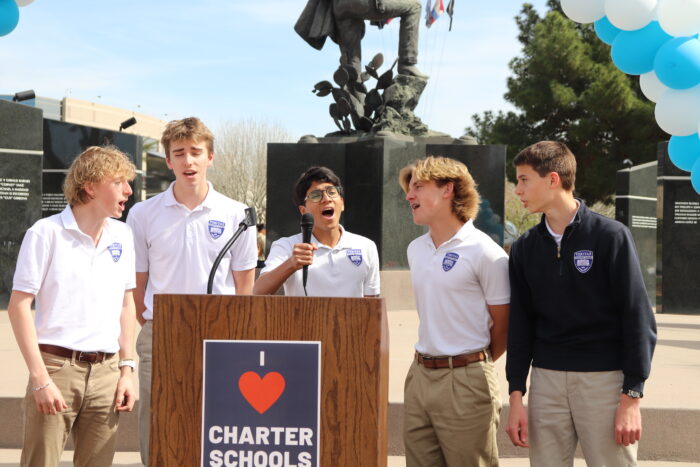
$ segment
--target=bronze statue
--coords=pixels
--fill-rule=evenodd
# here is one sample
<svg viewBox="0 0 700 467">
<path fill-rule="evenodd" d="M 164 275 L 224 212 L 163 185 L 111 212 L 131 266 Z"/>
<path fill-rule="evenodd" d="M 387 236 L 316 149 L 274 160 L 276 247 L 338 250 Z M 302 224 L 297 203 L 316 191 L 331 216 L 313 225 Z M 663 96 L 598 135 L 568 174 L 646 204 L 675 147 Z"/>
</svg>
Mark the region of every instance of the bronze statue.
<svg viewBox="0 0 700 467">
<path fill-rule="evenodd" d="M 365 19 L 381 25 L 390 18 L 400 17 L 400 25 L 398 59 L 398 73 L 424 79 L 428 78 L 416 68 L 421 5 L 418 0 L 309 0 L 295 25 L 295 31 L 314 48 L 321 50 L 328 36 L 339 45 L 341 53 L 340 61 L 342 65 L 354 68 L 359 76 L 361 72 L 361 41 L 365 31 Z"/>
</svg>

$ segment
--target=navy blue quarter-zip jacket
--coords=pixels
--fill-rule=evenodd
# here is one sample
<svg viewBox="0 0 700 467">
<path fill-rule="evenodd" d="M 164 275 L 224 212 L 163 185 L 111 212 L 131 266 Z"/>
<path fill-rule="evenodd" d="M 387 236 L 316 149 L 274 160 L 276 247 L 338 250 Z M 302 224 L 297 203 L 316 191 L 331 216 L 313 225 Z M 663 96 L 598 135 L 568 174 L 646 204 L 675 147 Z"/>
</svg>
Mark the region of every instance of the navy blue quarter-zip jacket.
<svg viewBox="0 0 700 467">
<path fill-rule="evenodd" d="M 645 288 L 635 247 L 629 230 L 622 224 L 591 211 L 579 200 L 580 206 L 574 221 L 566 228 L 559 248 L 545 225 L 544 214 L 540 223 L 521 236 L 512 246 L 509 263 L 510 267 L 511 297 L 506 375 L 509 382 L 509 391 L 524 391 L 530 365 L 550 370 L 588 372 L 622 370 L 624 374 L 623 389 L 641 391 L 650 371 L 651 361 L 656 341 L 656 322 Z"/>
</svg>

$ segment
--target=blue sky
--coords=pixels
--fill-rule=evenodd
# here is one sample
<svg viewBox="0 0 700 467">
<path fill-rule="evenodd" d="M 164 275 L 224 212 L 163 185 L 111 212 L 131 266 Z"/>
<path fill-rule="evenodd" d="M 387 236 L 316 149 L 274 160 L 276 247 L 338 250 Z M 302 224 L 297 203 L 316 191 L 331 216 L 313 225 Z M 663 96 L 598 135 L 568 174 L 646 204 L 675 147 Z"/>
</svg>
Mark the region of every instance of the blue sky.
<svg viewBox="0 0 700 467">
<path fill-rule="evenodd" d="M 292 29 L 307 0 L 198 0 L 186 2 L 178 0 L 37 0 L 20 10 L 20 23 L 12 33 L 0 38 L 0 95 L 33 88 L 39 96 L 57 98 L 72 97 L 150 114 L 165 120 L 197 115 L 214 130 L 223 123 L 252 117 L 280 124 L 296 137 L 306 134 L 322 135 L 335 129 L 327 111 L 332 97 L 319 98 L 310 92 L 315 82 L 331 78 L 340 58 L 337 45 L 328 41 L 321 52 L 310 47 Z M 421 23 L 419 50 L 419 68 L 431 76 L 416 113 L 433 129 L 459 137 L 475 112 L 512 108 L 503 100 L 509 70 L 507 64 L 520 50 L 514 18 L 521 8 L 522 0 L 494 0 L 490 1 L 456 0 L 452 32 L 446 31 L 450 19 L 445 15 L 429 30 Z M 363 45 L 363 63 L 380 51 L 389 65 L 397 55 L 398 20 L 382 30 L 368 26 Z M 530 1 L 543 13 L 545 0 Z"/>
</svg>

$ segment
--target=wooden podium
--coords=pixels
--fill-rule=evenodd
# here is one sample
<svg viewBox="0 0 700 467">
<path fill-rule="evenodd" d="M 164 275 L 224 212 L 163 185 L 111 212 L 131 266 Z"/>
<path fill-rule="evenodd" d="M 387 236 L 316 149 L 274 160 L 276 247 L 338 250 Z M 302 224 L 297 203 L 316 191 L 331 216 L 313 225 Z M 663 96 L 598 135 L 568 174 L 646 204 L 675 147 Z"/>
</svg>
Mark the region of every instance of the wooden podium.
<svg viewBox="0 0 700 467">
<path fill-rule="evenodd" d="M 387 319 L 384 298 L 352 298 L 198 295 L 156 295 L 154 304 L 153 363 L 150 438 L 150 465 L 161 467 L 187 467 L 201 465 L 203 344 L 204 339 L 242 340 L 321 341 L 320 466 L 340 466 L 385 467 L 387 462 L 388 360 L 389 347 Z"/>
</svg>

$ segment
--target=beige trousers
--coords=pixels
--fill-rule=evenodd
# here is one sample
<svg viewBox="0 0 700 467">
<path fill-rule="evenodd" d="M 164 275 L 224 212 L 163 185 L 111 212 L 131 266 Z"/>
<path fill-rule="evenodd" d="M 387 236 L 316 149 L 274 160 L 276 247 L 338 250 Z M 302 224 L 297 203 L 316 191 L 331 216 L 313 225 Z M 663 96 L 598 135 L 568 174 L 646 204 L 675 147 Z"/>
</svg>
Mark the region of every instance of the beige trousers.
<svg viewBox="0 0 700 467">
<path fill-rule="evenodd" d="M 118 355 L 99 363 L 76 362 L 72 359 L 41 352 L 43 360 L 55 386 L 60 390 L 68 408 L 58 414 L 52 415 L 43 414 L 37 410 L 34 397 L 29 384 L 23 401 L 24 411 L 24 440 L 20 463 L 21 467 L 53 467 L 58 466 L 68 435 L 72 434 L 75 447 L 73 462 L 76 467 L 111 467 L 115 449 L 116 435 L 119 415 L 115 407 L 115 396 L 120 373 L 118 369 Z"/>
<path fill-rule="evenodd" d="M 414 361 L 406 378 L 404 396 L 404 437 L 407 467 L 437 467 L 441 466 L 488 467 L 498 467 L 498 453 L 496 437 L 501 407 L 497 376 L 490 356 L 488 361 L 474 363 L 464 367 L 449 369 L 428 369 Z"/>
<path fill-rule="evenodd" d="M 147 320 L 141 330 L 137 339 L 136 348 L 139 359 L 139 407 L 138 414 L 139 436 L 141 460 L 144 466 L 148 466 L 149 454 L 150 413 L 152 371 L 152 338 L 153 328 L 151 320 Z"/>
<path fill-rule="evenodd" d="M 556 371 L 533 367 L 531 374 L 531 383 L 528 402 L 530 445 L 530 459 L 532 467 L 561 467 L 572 466 L 577 443 L 579 442 L 588 467 L 621 467 L 636 466 L 637 443 L 629 446 L 617 445 L 615 441 L 614 422 L 623 381 L 622 371 L 590 372 L 574 372 Z"/>
</svg>

